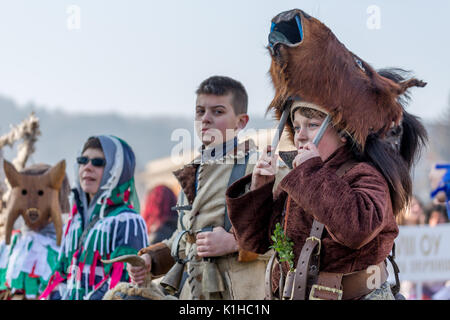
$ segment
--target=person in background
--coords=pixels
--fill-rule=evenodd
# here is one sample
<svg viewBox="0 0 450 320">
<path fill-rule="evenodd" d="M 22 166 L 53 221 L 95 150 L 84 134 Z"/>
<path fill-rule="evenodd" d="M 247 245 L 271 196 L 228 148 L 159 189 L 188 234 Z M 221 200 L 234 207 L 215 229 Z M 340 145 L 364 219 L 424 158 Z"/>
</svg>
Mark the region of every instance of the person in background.
<svg viewBox="0 0 450 320">
<path fill-rule="evenodd" d="M 446 287 L 446 281 L 429 281 L 429 282 L 423 282 L 422 293 L 423 291 L 422 300 L 432 300 L 436 299 L 439 300 L 446 299 L 450 299 L 450 293 L 449 289 L 450 287 Z M 434 227 L 438 225 L 438 224 L 447 223 L 448 221 L 447 213 L 445 205 L 432 203 L 426 208 L 426 219 L 427 223 L 430 227 Z M 445 291 L 446 293 L 446 298 L 443 297 Z"/>
<path fill-rule="evenodd" d="M 432 202 L 436 204 L 441 204 L 445 205 L 448 201 L 446 193 L 447 186 L 449 182 L 449 176 L 450 174 L 448 169 L 446 170 L 443 168 L 440 169 L 436 168 L 438 164 L 437 163 L 432 165 L 428 176 L 430 185 L 431 191 Z M 446 163 L 446 161 L 442 161 L 441 163 Z"/>
<path fill-rule="evenodd" d="M 414 195 L 411 199 L 409 207 L 407 208 L 397 216 L 397 224 L 400 226 L 426 225 L 426 216 L 423 204 L 417 196 L 418 195 Z M 416 292 L 416 284 L 411 281 L 404 280 L 400 282 L 400 293 L 404 295 L 407 300 L 413 300 L 417 299 Z"/>
<path fill-rule="evenodd" d="M 445 205 L 441 204 L 434 204 L 434 203 L 429 207 L 427 209 L 427 216 L 426 214 L 427 220 L 427 224 L 432 227 L 436 226 L 438 224 L 444 223 L 448 223 L 449 219 L 447 215 L 447 211 Z"/>
<path fill-rule="evenodd" d="M 400 214 L 397 217 L 397 221 L 398 225 L 424 225 L 426 222 L 426 215 L 424 211 L 424 207 L 423 204 L 417 196 L 413 195 L 411 199 L 410 206 Z"/>
<path fill-rule="evenodd" d="M 411 206 L 406 215 L 407 218 L 402 219 L 403 225 L 423 225 L 422 220 L 422 214 L 424 217 L 425 223 L 431 227 L 433 227 L 439 224 L 448 222 L 446 207 L 442 204 L 437 204 L 433 201 L 423 209 L 421 202 L 415 197 L 411 200 Z M 444 289 L 445 285 L 445 281 L 434 281 L 432 282 L 423 282 L 422 287 L 422 297 L 419 299 L 426 300 L 431 300 L 439 291 Z M 411 281 L 401 281 L 401 293 L 409 300 L 414 300 L 419 298 L 416 294 L 417 288 L 416 284 Z M 437 296 L 441 296 L 442 294 Z"/>
<path fill-rule="evenodd" d="M 144 210 L 140 213 L 146 223 L 149 236 L 149 241 L 150 245 L 160 242 L 165 239 L 169 238 L 177 228 L 177 224 L 178 212 L 171 209 L 176 206 L 177 200 L 175 195 L 170 188 L 163 185 L 158 185 L 149 191 L 147 195 Z"/>
</svg>

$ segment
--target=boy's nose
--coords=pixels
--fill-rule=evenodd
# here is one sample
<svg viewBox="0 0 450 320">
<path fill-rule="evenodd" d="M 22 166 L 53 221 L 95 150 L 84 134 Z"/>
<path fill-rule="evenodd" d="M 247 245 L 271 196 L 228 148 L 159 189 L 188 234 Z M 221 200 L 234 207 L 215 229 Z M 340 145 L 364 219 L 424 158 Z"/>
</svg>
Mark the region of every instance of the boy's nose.
<svg viewBox="0 0 450 320">
<path fill-rule="evenodd" d="M 302 129 L 301 131 L 300 131 L 296 133 L 294 138 L 296 143 L 297 148 L 298 147 L 307 143 L 308 141 L 308 137 Z"/>
<path fill-rule="evenodd" d="M 297 136 L 298 134 L 298 139 L 302 141 L 306 140 L 308 139 L 308 135 L 306 129 L 307 128 L 302 128 L 298 131 Z"/>
<path fill-rule="evenodd" d="M 202 123 L 210 123 L 211 121 L 211 114 L 209 112 L 205 112 L 201 119 Z"/>
</svg>

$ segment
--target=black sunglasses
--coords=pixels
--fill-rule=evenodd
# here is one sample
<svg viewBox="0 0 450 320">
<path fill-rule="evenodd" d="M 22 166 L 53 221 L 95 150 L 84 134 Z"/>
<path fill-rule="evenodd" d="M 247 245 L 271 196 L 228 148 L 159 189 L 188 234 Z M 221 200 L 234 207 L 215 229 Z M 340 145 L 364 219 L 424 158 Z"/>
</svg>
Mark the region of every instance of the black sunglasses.
<svg viewBox="0 0 450 320">
<path fill-rule="evenodd" d="M 106 160 L 102 158 L 95 158 L 89 159 L 88 157 L 82 156 L 81 157 L 77 157 L 77 163 L 81 165 L 86 165 L 90 162 L 89 161 L 91 162 L 93 166 L 98 167 L 104 167 L 106 164 Z"/>
</svg>

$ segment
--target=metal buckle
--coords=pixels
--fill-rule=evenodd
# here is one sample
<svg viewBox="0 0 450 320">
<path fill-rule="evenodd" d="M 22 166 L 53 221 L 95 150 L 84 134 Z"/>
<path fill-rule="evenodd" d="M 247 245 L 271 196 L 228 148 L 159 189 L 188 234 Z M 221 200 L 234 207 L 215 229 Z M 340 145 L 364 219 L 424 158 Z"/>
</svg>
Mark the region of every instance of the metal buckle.
<svg viewBox="0 0 450 320">
<path fill-rule="evenodd" d="M 339 289 L 333 288 L 328 287 L 315 284 L 314 284 L 311 289 L 309 297 L 309 300 L 326 300 L 324 299 L 314 297 L 315 289 L 320 290 L 332 292 L 332 293 L 337 294 L 337 300 L 342 300 L 343 292 L 343 291 Z"/>
<path fill-rule="evenodd" d="M 306 241 L 310 240 L 312 241 L 316 241 L 318 242 L 318 246 L 317 253 L 314 254 L 316 255 L 320 255 L 321 247 L 321 240 L 319 238 L 312 236 L 311 236 L 307 238 Z"/>
</svg>

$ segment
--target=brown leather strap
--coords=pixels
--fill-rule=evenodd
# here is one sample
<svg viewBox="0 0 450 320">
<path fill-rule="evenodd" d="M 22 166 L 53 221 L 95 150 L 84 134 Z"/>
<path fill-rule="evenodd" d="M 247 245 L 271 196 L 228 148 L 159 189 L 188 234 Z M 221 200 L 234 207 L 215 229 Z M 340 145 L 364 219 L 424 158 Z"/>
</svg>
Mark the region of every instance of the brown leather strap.
<svg viewBox="0 0 450 320">
<path fill-rule="evenodd" d="M 284 292 L 284 288 L 286 284 L 285 278 L 284 275 L 282 268 L 282 264 L 277 257 L 277 265 L 279 273 L 279 283 L 278 287 L 279 297 L 283 298 L 282 293 Z"/>
<path fill-rule="evenodd" d="M 272 285 L 272 276 L 274 263 L 276 259 L 277 254 L 275 251 L 270 258 L 266 267 L 265 278 L 265 300 L 273 300 Z"/>
<path fill-rule="evenodd" d="M 293 292 L 292 294 L 294 282 L 295 272 L 288 271 L 285 282 L 284 281 L 284 286 L 280 292 L 283 292 L 282 298 L 285 300 L 287 299 L 291 299 Z"/>
<path fill-rule="evenodd" d="M 388 260 L 390 261 L 393 268 L 395 280 L 395 285 L 391 285 L 391 290 L 394 296 L 398 294 L 400 290 L 400 284 L 399 275 L 398 275 L 400 272 L 399 268 L 396 262 L 395 261 L 395 241 L 394 243 L 391 252 L 392 254 L 388 256 Z"/>
<path fill-rule="evenodd" d="M 313 257 L 315 254 L 318 258 L 320 256 L 321 244 L 321 239 L 324 227 L 324 225 L 316 220 L 314 220 L 310 234 L 310 237 L 307 238 L 303 247 L 300 254 L 297 264 L 296 269 L 294 280 L 293 292 L 292 299 L 297 300 L 305 300 L 306 296 L 308 275 L 309 269 Z M 317 259 L 317 263 L 320 261 Z M 315 267 L 318 269 L 318 266 Z"/>
</svg>

